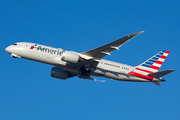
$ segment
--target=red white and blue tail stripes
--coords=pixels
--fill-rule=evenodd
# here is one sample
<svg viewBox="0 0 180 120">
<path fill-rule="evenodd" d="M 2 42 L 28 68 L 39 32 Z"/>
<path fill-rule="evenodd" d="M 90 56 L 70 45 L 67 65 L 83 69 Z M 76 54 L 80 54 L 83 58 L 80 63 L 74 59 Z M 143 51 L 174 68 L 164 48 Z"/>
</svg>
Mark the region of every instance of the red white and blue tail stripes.
<svg viewBox="0 0 180 120">
<path fill-rule="evenodd" d="M 170 52 L 171 51 L 161 51 L 155 55 L 140 65 L 135 68 L 135 70 L 130 72 L 129 74 L 140 77 L 145 78 L 149 80 L 151 80 L 154 78 L 147 76 L 147 75 L 151 73 L 157 72 L 163 63 Z"/>
</svg>

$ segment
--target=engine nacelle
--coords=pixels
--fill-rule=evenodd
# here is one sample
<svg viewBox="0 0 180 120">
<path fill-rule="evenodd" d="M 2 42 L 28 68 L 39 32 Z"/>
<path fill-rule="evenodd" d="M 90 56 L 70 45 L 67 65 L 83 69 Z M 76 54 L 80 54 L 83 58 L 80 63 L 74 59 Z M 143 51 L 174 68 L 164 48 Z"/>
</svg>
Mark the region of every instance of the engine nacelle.
<svg viewBox="0 0 180 120">
<path fill-rule="evenodd" d="M 51 76 L 55 78 L 67 80 L 66 79 L 73 76 L 68 72 L 68 71 L 54 67 L 51 69 Z"/>
<path fill-rule="evenodd" d="M 68 62 L 74 63 L 78 63 L 79 59 L 80 61 L 80 56 L 77 54 L 70 51 L 64 51 L 62 55 L 61 61 L 62 60 Z"/>
</svg>

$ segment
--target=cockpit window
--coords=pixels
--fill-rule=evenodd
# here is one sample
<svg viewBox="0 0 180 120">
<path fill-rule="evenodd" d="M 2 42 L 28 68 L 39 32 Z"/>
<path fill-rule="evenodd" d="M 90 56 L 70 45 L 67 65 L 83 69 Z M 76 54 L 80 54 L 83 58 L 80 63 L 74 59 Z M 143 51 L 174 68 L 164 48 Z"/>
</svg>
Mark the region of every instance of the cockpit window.
<svg viewBox="0 0 180 120">
<path fill-rule="evenodd" d="M 13 45 L 17 45 L 15 42 Z"/>
</svg>

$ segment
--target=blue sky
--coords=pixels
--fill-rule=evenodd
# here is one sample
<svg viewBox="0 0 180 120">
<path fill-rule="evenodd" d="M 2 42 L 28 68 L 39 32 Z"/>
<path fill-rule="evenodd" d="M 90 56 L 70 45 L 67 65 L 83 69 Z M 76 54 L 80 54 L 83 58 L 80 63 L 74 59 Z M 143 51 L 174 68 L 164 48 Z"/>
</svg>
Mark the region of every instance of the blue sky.
<svg viewBox="0 0 180 120">
<path fill-rule="evenodd" d="M 62 119 L 75 120 L 73 119 L 84 120 L 100 120 L 123 119 L 130 120 L 134 119 L 145 120 L 159 119 L 168 120 L 180 120 L 180 112 L 180 95 L 179 64 L 179 43 L 180 23 L 179 9 L 180 2 L 176 0 L 142 0 L 138 1 L 128 0 L 105 0 L 101 1 L 91 0 L 92 1 L 78 0 L 74 1 L 70 0 L 59 1 L 49 0 L 21 0 L 11 1 L 0 0 L 0 26 L 1 45 L 0 43 L 1 55 L 0 106 L 0 120 L 25 120 L 40 119 L 47 120 L 52 119 L 57 120 Z M 160 70 L 175 69 L 176 71 L 163 77 L 168 81 L 161 83 L 160 87 L 150 83 L 143 83 L 123 82 L 112 80 L 105 78 L 99 78 L 107 81 L 105 83 L 95 82 L 88 80 L 80 79 L 77 77 L 69 79 L 65 81 L 50 77 L 50 73 L 52 66 L 23 59 L 14 59 L 4 50 L 7 46 L 16 42 L 32 42 L 79 52 L 83 52 L 105 44 L 134 32 L 145 31 L 121 47 L 119 51 L 114 51 L 111 56 L 106 56 L 105 59 L 114 61 L 134 66 L 138 65 L 161 50 L 170 50 L 171 52 Z"/>
</svg>

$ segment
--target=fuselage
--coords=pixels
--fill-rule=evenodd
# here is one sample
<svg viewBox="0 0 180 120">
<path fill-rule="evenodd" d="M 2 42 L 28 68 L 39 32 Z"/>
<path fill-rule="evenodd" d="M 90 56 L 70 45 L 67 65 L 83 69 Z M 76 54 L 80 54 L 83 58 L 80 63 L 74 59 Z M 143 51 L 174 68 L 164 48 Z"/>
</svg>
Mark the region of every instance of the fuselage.
<svg viewBox="0 0 180 120">
<path fill-rule="evenodd" d="M 34 43 L 23 42 L 19 42 L 9 46 L 6 49 L 7 52 L 11 54 L 12 57 L 24 58 L 26 59 L 35 61 L 52 65 L 60 69 L 62 69 L 66 70 L 70 72 L 74 75 L 78 75 L 81 66 L 80 64 L 70 63 L 62 60 L 62 54 L 64 50 L 60 48 L 55 48 L 47 46 Z M 90 68 L 90 75 L 94 76 L 105 77 L 112 79 L 123 81 L 134 81 L 145 82 L 149 82 L 149 80 L 142 77 L 133 76 L 132 74 L 128 74 L 136 69 L 135 68 L 135 67 L 115 62 L 102 59 L 101 59 L 97 65 L 96 68 Z M 154 78 L 153 77 L 153 81 L 161 81 L 160 79 Z M 79 54 L 81 53 L 76 53 Z"/>
</svg>

